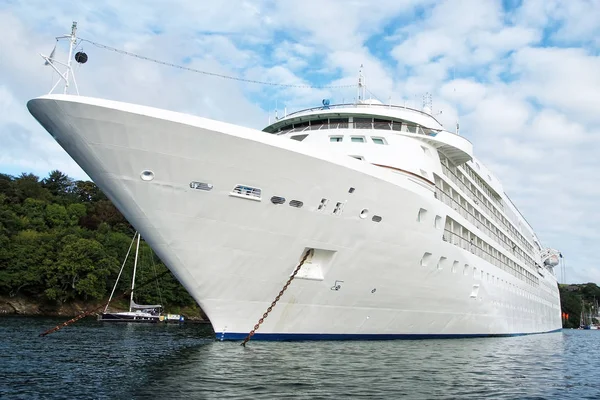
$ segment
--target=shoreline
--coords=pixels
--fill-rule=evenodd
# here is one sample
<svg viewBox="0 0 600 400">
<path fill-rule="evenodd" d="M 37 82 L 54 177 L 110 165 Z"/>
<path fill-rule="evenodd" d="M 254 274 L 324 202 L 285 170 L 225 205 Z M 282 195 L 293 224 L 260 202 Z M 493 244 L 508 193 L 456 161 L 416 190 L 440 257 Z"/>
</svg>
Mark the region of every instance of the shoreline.
<svg viewBox="0 0 600 400">
<path fill-rule="evenodd" d="M 5 316 L 40 317 L 50 317 L 73 318 L 90 309 L 96 308 L 107 303 L 105 301 L 97 301 L 86 302 L 78 300 L 64 303 L 52 303 L 41 301 L 22 296 L 8 297 L 10 296 L 0 296 L 0 317 Z M 196 307 L 181 307 L 176 313 L 181 314 L 185 316 L 185 322 L 203 324 L 210 324 L 210 321 L 202 318 L 200 309 L 197 305 Z M 124 311 L 124 307 L 110 306 L 115 311 Z"/>
</svg>

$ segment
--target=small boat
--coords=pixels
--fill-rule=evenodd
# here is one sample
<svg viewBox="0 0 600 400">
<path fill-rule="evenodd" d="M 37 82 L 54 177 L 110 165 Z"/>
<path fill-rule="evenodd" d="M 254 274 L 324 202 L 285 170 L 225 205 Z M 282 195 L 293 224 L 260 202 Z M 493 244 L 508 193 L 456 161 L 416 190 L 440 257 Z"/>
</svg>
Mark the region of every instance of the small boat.
<svg viewBox="0 0 600 400">
<path fill-rule="evenodd" d="M 168 322 L 184 322 L 184 316 L 177 314 L 162 314 L 163 309 L 162 305 L 157 304 L 153 305 L 142 305 L 135 303 L 134 298 L 135 281 L 137 266 L 139 252 L 140 238 L 141 235 L 136 233 L 137 237 L 137 241 L 132 280 L 129 311 L 117 312 L 108 312 L 108 308 L 112 299 L 131 248 L 131 246 L 124 261 L 112 291 L 104 311 L 98 315 L 98 321 L 115 322 L 134 322 L 145 323 Z"/>
</svg>

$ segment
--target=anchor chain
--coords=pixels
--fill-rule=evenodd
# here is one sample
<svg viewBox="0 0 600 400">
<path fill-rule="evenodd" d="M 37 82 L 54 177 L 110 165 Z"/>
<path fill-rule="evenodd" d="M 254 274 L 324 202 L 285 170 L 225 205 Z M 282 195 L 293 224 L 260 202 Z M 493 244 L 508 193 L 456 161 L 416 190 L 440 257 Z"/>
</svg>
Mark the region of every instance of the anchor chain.
<svg viewBox="0 0 600 400">
<path fill-rule="evenodd" d="M 305 254 L 296 268 L 288 280 L 274 300 L 260 319 L 241 344 L 244 348 L 246 344 L 252 337 L 259 328 L 264 321 L 280 299 L 291 283 L 308 257 L 314 249 L 309 249 Z"/>
<path fill-rule="evenodd" d="M 55 332 L 85 317 L 98 312 L 98 311 L 106 306 L 103 304 L 99 306 L 85 312 L 84 312 L 77 316 L 42 333 L 38 335 L 42 337 Z M 157 280 L 171 271 L 167 270 L 157 276 L 147 280 L 138 286 L 137 289 L 139 289 Z M 123 293 L 121 297 L 124 298 L 128 297 L 132 290 L 130 289 Z"/>
</svg>

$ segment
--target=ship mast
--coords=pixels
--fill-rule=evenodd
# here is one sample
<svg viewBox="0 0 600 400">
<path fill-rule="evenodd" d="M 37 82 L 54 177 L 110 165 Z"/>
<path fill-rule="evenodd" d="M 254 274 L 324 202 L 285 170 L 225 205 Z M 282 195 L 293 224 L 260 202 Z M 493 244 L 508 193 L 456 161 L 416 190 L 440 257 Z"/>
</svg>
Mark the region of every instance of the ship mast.
<svg viewBox="0 0 600 400">
<path fill-rule="evenodd" d="M 134 262 L 134 267 L 133 271 L 132 282 L 130 298 L 130 305 L 129 309 L 130 313 L 132 311 L 133 299 L 135 284 L 135 278 L 137 267 L 139 249 L 140 243 L 140 239 L 141 235 L 138 233 L 136 249 L 135 257 Z"/>
<path fill-rule="evenodd" d="M 363 73 L 363 65 L 361 64 L 359 71 L 358 88 L 357 99 L 357 103 L 360 103 L 362 99 L 363 101 L 365 98 L 365 90 L 366 86 L 364 81 L 365 81 Z"/>
<path fill-rule="evenodd" d="M 48 57 L 42 54 L 39 55 L 45 60 L 45 64 L 50 66 L 58 73 L 59 78 L 52 88 L 49 93 L 50 95 L 57 88 L 61 81 L 64 82 L 63 94 L 68 94 L 71 78 L 73 81 L 77 95 L 79 95 L 77 83 L 73 72 L 71 59 L 72 59 L 74 50 L 76 46 L 77 38 L 76 34 L 77 30 L 77 22 L 73 21 L 70 34 L 56 37 L 56 41 L 64 39 L 68 39 L 69 43 L 69 48 L 68 57 L 66 63 L 56 60 L 54 57 L 56 46 Z M 75 58 L 80 63 L 85 63 L 87 60 L 87 55 L 78 53 Z M 57 67 L 56 64 L 65 67 L 65 71 L 61 72 Z M 77 59 L 79 55 L 81 58 Z"/>
</svg>

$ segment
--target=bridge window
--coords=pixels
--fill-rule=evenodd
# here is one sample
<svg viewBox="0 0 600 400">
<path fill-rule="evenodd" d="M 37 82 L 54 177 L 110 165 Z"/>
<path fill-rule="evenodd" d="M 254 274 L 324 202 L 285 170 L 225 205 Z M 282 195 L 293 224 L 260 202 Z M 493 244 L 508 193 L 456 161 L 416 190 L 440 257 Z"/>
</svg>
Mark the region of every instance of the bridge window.
<svg viewBox="0 0 600 400">
<path fill-rule="evenodd" d="M 374 129 L 387 129 L 387 130 L 391 129 L 391 122 L 390 120 L 378 119 L 375 118 L 374 120 L 374 124 L 373 125 Z"/>
<path fill-rule="evenodd" d="M 351 138 L 351 142 L 362 143 L 366 142 L 364 137 L 354 136 L 352 137 Z"/>
<path fill-rule="evenodd" d="M 330 136 L 330 142 L 342 142 L 343 138 L 343 136 Z"/>
<path fill-rule="evenodd" d="M 349 127 L 348 126 L 348 118 L 340 118 L 334 119 L 336 118 L 330 118 L 329 121 L 330 129 L 345 128 Z"/>
<path fill-rule="evenodd" d="M 372 139 L 373 143 L 383 145 L 387 144 L 384 138 L 378 137 L 372 137 Z"/>
<path fill-rule="evenodd" d="M 372 129 L 373 126 L 372 123 L 373 120 L 370 118 L 359 118 L 355 117 L 353 120 L 356 129 Z"/>
<path fill-rule="evenodd" d="M 307 127 L 311 124 L 310 123 L 309 121 L 304 121 L 306 122 L 297 123 L 293 125 L 294 128 L 298 128 Z"/>
</svg>

